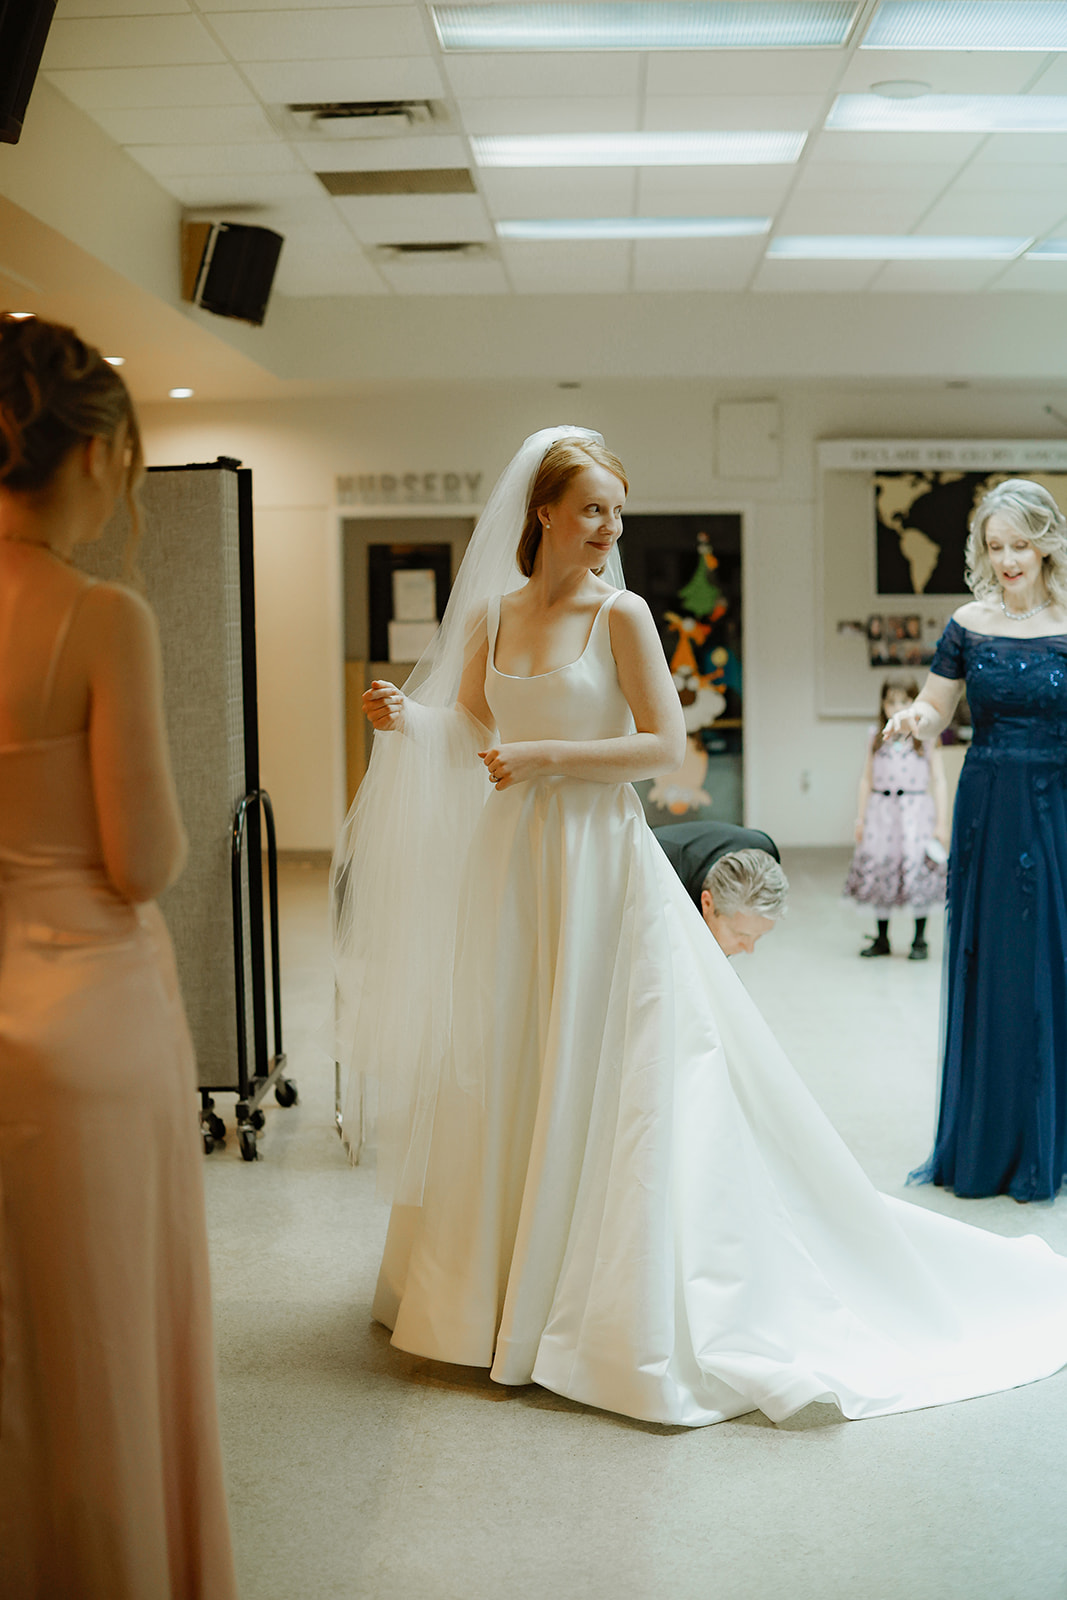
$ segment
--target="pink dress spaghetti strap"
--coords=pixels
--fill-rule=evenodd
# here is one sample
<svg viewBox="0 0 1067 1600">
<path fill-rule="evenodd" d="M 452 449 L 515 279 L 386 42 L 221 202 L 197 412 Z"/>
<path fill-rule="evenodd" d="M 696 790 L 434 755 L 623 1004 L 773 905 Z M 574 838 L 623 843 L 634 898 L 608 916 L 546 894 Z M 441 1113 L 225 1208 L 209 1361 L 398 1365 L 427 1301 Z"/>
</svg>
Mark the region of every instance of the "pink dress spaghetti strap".
<svg viewBox="0 0 1067 1600">
<path fill-rule="evenodd" d="M 87 733 L 0 746 L 0 1465 L 0 1591 L 6 1600 L 227 1600 L 236 1595 L 217 1423 L 206 1235 L 193 1060 L 169 938 L 156 905 L 134 905 L 118 894 L 105 872 L 91 780 Z M 46 706 L 73 610 L 58 632 L 41 696 Z"/>
</svg>

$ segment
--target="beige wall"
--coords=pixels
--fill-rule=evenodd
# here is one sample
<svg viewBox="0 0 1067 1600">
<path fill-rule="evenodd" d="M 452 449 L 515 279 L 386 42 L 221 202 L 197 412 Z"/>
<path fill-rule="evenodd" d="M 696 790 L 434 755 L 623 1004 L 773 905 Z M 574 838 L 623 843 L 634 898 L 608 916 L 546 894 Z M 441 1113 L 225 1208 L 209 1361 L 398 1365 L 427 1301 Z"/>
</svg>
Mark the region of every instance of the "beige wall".
<svg viewBox="0 0 1067 1600">
<path fill-rule="evenodd" d="M 275 801 L 283 847 L 328 849 L 341 818 L 343 771 L 339 568 L 333 499 L 335 475 L 354 472 L 480 470 L 489 484 L 526 433 L 568 419 L 601 429 L 631 472 L 631 509 L 740 509 L 746 512 L 745 663 L 747 682 L 747 818 L 786 844 L 837 844 L 849 841 L 866 723 L 820 719 L 815 711 L 815 442 L 833 436 L 1040 437 L 1050 432 L 1043 391 L 1034 388 L 949 390 L 942 385 L 882 388 L 856 384 L 723 387 L 696 380 L 586 383 L 578 393 L 535 382 L 396 385 L 336 399 L 144 407 L 149 462 L 171 464 L 235 454 L 253 469 L 257 520 L 257 585 L 263 778 Z M 773 481 L 730 480 L 716 476 L 713 444 L 716 400 L 778 397 L 783 408 L 782 474 Z"/>
</svg>

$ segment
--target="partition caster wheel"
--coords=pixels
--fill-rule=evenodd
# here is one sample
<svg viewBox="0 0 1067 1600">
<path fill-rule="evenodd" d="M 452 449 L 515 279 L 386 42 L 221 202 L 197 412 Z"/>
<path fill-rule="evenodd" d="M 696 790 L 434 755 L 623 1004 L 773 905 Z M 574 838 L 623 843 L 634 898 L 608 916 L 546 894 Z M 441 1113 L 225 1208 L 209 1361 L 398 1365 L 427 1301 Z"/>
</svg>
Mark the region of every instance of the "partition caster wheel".
<svg viewBox="0 0 1067 1600">
<path fill-rule="evenodd" d="M 210 1132 L 206 1130 L 202 1130 L 203 1149 L 206 1155 L 210 1155 L 215 1150 L 215 1141 Z"/>
<path fill-rule="evenodd" d="M 224 1144 L 226 1131 L 225 1124 L 222 1118 L 213 1112 L 209 1112 L 203 1120 L 203 1126 L 206 1134 L 210 1134 L 215 1143 Z"/>
<path fill-rule="evenodd" d="M 264 1111 L 258 1107 L 250 1113 L 249 1121 L 255 1130 L 260 1131 L 265 1127 L 266 1120 Z"/>
<path fill-rule="evenodd" d="M 275 1097 L 278 1104 L 282 1107 L 288 1108 L 298 1103 L 298 1093 L 296 1084 L 291 1080 L 284 1078 L 279 1078 L 275 1086 Z"/>
<path fill-rule="evenodd" d="M 256 1130 L 247 1124 L 242 1124 L 238 1130 L 239 1140 L 242 1159 L 249 1163 L 259 1159 L 258 1144 Z"/>
</svg>

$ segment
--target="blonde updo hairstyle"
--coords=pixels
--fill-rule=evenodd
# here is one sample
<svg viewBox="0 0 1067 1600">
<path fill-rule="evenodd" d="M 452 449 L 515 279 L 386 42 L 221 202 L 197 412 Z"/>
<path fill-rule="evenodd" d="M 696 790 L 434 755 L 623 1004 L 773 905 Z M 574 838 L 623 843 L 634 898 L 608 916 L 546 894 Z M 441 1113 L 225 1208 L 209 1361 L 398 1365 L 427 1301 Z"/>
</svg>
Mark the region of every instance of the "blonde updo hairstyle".
<svg viewBox="0 0 1067 1600">
<path fill-rule="evenodd" d="M 69 327 L 34 318 L 21 319 L 0 312 L 0 490 L 29 497 L 47 492 L 67 455 L 80 444 L 98 437 L 112 443 L 125 421 L 131 456 L 126 476 L 126 499 L 132 528 L 125 552 L 128 570 L 141 532 L 141 516 L 135 493 L 144 471 L 143 451 L 138 423 L 131 397 L 120 375 L 95 348 L 86 343 Z"/>
<path fill-rule="evenodd" d="M 602 467 L 619 479 L 627 492 L 629 486 L 625 471 L 619 459 L 602 444 L 577 437 L 564 437 L 551 444 L 543 456 L 529 496 L 525 521 L 518 545 L 516 559 L 520 571 L 526 579 L 532 575 L 543 532 L 539 512 L 557 503 L 577 474 L 591 465 Z"/>
<path fill-rule="evenodd" d="M 1067 521 L 1052 496 L 1044 487 L 1028 479 L 1015 478 L 1004 480 L 983 497 L 972 517 L 965 555 L 967 584 L 977 600 L 1000 600 L 1001 587 L 996 580 L 986 542 L 987 525 L 992 515 L 1000 516 L 1029 541 L 1042 556 L 1042 575 L 1050 598 L 1058 608 L 1067 610 Z"/>
</svg>

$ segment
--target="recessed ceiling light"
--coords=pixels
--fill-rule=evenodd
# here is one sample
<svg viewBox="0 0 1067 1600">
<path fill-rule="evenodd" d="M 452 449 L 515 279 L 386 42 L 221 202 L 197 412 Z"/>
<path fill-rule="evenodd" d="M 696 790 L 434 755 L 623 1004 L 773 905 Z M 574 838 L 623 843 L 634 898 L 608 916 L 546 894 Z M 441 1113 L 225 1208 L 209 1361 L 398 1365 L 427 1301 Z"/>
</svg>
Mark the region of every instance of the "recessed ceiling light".
<svg viewBox="0 0 1067 1600">
<path fill-rule="evenodd" d="M 194 394 L 194 389 L 186 387 L 176 387 L 169 390 L 169 397 L 173 399 L 184 399 L 191 398 Z"/>
<path fill-rule="evenodd" d="M 783 164 L 796 162 L 803 148 L 807 134 L 798 132 L 729 132 L 655 132 L 473 137 L 470 142 L 476 163 L 483 167 L 518 168 Z"/>
<path fill-rule="evenodd" d="M 1005 51 L 1059 51 L 1067 49 L 1067 3 L 1063 0 L 883 0 L 861 44 L 863 49 Z"/>
<path fill-rule="evenodd" d="M 563 219 L 555 220 L 540 219 L 500 221 L 495 224 L 498 237 L 515 240 L 616 240 L 722 238 L 758 236 L 770 231 L 771 219 L 755 217 L 711 217 L 699 218 L 632 217 L 626 218 Z"/>
<path fill-rule="evenodd" d="M 831 48 L 844 45 L 859 7 L 856 0 L 745 0 L 745 4 L 720 0 L 615 0 L 611 3 L 553 3 L 432 6 L 431 11 L 441 45 L 447 51 L 493 51 L 738 49 Z"/>
<path fill-rule="evenodd" d="M 125 358 L 120 356 L 104 356 L 106 363 L 114 367 L 122 367 L 125 363 Z"/>
<path fill-rule="evenodd" d="M 767 250 L 767 258 L 814 260 L 897 260 L 908 261 L 941 260 L 1010 260 L 1020 255 L 1032 241 L 1027 238 L 899 235 L 893 236 L 781 236 L 772 240 Z"/>
<path fill-rule="evenodd" d="M 885 80 L 871 85 L 871 93 L 887 99 L 898 100 L 913 99 L 931 92 L 932 85 L 927 82 L 919 80 Z"/>
<path fill-rule="evenodd" d="M 35 319 L 35 313 L 31 312 L 9 312 L 8 315 L 11 320 L 31 320 Z"/>
<path fill-rule="evenodd" d="M 931 94 L 908 100 L 888 100 L 877 94 L 842 94 L 837 97 L 825 122 L 827 131 L 1008 133 L 1067 132 L 1067 96 Z"/>
<path fill-rule="evenodd" d="M 1067 238 L 1053 238 L 1036 245 L 1027 252 L 1027 259 L 1067 260 Z"/>
</svg>

